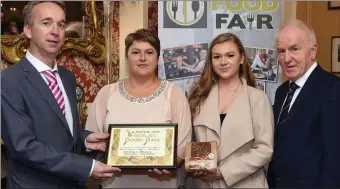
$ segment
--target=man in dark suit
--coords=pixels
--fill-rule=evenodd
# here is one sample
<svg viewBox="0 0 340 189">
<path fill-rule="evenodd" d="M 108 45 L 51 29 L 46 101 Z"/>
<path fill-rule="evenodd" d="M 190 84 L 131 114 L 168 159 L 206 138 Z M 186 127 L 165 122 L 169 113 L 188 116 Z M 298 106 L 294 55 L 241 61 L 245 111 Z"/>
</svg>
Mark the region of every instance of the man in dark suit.
<svg viewBox="0 0 340 189">
<path fill-rule="evenodd" d="M 25 22 L 24 33 L 30 40 L 29 50 L 26 55 L 21 61 L 2 72 L 1 79 L 2 84 L 1 99 L 1 112 L 2 130 L 1 134 L 8 156 L 8 188 L 67 188 L 84 187 L 88 178 L 103 179 L 112 177 L 114 173 L 120 170 L 79 154 L 88 150 L 98 150 L 105 151 L 105 142 L 109 134 L 99 133 L 92 133 L 79 128 L 79 117 L 76 105 L 76 81 L 73 73 L 57 65 L 55 59 L 63 44 L 65 31 L 65 8 L 63 2 L 30 2 L 23 11 Z"/>
<path fill-rule="evenodd" d="M 316 63 L 317 45 L 315 35 L 312 29 L 299 20 L 294 20 L 283 26 L 277 34 L 276 39 L 277 44 L 278 60 L 288 80 L 279 87 L 276 92 L 274 108 L 275 125 L 274 150 L 272 161 L 269 166 L 268 175 L 268 183 L 271 188 L 340 188 L 340 79 L 337 77 L 325 71 Z"/>
</svg>

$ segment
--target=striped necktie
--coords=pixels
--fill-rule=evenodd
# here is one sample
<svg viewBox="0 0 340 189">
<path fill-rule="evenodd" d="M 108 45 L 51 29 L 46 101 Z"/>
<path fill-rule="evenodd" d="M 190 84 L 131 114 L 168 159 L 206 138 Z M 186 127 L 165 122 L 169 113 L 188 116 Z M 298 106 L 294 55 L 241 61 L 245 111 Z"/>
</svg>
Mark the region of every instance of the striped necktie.
<svg viewBox="0 0 340 189">
<path fill-rule="evenodd" d="M 286 100 L 280 112 L 278 121 L 278 125 L 280 125 L 287 117 L 289 112 L 288 111 L 294 94 L 295 90 L 299 88 L 299 87 L 295 82 L 291 82 L 289 85 L 289 90 L 287 94 Z"/>
<path fill-rule="evenodd" d="M 57 79 L 55 73 L 56 75 L 57 70 L 47 70 L 42 72 L 45 77 L 46 78 L 48 82 L 48 86 L 53 94 L 63 114 L 65 115 L 65 103 L 63 95 L 61 90 L 58 85 Z"/>
</svg>

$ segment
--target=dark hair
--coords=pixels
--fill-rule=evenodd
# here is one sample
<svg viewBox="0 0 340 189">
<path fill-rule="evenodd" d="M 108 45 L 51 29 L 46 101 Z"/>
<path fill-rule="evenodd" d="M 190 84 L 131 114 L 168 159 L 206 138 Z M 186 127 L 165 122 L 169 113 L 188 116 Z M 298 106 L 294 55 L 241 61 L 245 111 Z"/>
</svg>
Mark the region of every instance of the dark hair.
<svg viewBox="0 0 340 189">
<path fill-rule="evenodd" d="M 249 86 L 255 87 L 255 80 L 253 75 L 250 69 L 250 64 L 248 59 L 244 48 L 239 38 L 235 35 L 231 33 L 223 33 L 214 38 L 210 46 L 202 73 L 200 78 L 192 93 L 189 97 L 190 111 L 191 109 L 192 119 L 200 112 L 200 107 L 209 95 L 210 91 L 215 84 L 216 86 L 218 79 L 219 81 L 219 76 L 214 72 L 212 62 L 212 50 L 215 45 L 220 44 L 227 42 L 233 42 L 237 47 L 240 54 L 244 56 L 244 62 L 240 65 L 239 70 L 239 74 L 240 78 L 244 78 Z"/>
<path fill-rule="evenodd" d="M 24 7 L 23 11 L 24 23 L 26 25 L 32 25 L 33 23 L 33 16 L 32 12 L 33 8 L 39 4 L 47 2 L 50 2 L 55 4 L 59 6 L 64 12 L 66 16 L 66 10 L 65 3 L 61 1 L 31 1 Z"/>
<path fill-rule="evenodd" d="M 125 39 L 125 55 L 127 58 L 128 51 L 134 41 L 140 41 L 149 43 L 152 47 L 154 47 L 157 53 L 158 57 L 160 56 L 160 41 L 157 35 L 154 34 L 151 30 L 145 29 L 140 29 L 132 33 L 130 33 Z"/>
</svg>

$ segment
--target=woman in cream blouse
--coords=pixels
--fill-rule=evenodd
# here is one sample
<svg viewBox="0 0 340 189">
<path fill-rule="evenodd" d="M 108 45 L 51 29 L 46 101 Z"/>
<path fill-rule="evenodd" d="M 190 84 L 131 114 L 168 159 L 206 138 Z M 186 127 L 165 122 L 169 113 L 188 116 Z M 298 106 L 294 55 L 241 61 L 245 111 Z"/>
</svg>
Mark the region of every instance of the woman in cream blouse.
<svg viewBox="0 0 340 189">
<path fill-rule="evenodd" d="M 121 80 L 115 83 L 104 86 L 99 92 L 96 97 L 89 113 L 86 125 L 86 129 L 93 131 L 108 132 L 108 125 L 116 123 L 178 123 L 177 164 L 179 168 L 183 164 L 186 142 L 191 141 L 191 118 L 189 105 L 187 100 L 180 88 L 176 85 L 160 79 L 157 76 L 158 57 L 160 56 L 160 42 L 157 36 L 150 31 L 145 29 L 141 29 L 128 35 L 125 40 L 125 48 L 126 60 L 128 65 L 129 77 Z M 102 184 L 103 188 L 156 188 L 162 187 L 169 188 L 176 188 L 182 181 L 184 177 L 183 169 L 178 168 L 173 174 L 166 170 L 160 170 L 156 169 L 148 171 L 126 171 L 122 170 L 122 174 L 103 182 Z"/>
<path fill-rule="evenodd" d="M 215 174 L 203 173 L 194 173 L 190 182 L 195 183 L 193 187 L 208 188 L 225 188 L 229 187 L 236 188 L 264 188 L 268 187 L 265 175 L 264 167 L 268 164 L 271 159 L 273 148 L 273 118 L 272 107 L 266 94 L 262 91 L 254 88 L 255 84 L 255 80 L 250 70 L 245 53 L 244 47 L 238 37 L 230 33 L 226 33 L 218 36 L 212 41 L 207 60 L 200 79 L 189 98 L 190 107 L 193 118 L 193 125 L 197 140 L 200 142 L 211 141 L 217 141 L 218 147 L 218 169 Z"/>
</svg>

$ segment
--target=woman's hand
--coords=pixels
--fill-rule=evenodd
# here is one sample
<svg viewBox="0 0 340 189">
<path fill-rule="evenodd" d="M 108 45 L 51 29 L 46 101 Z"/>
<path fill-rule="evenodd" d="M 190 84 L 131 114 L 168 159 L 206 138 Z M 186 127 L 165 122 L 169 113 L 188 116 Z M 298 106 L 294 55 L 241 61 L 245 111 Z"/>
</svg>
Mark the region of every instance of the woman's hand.
<svg viewBox="0 0 340 189">
<path fill-rule="evenodd" d="M 171 178 L 171 172 L 165 169 L 160 170 L 158 169 L 153 169 L 151 170 L 152 169 L 148 170 L 149 174 L 148 175 L 149 177 L 154 178 L 160 181 L 164 181 L 165 180 L 169 181 Z"/>
<path fill-rule="evenodd" d="M 195 178 L 201 179 L 201 180 L 205 182 L 209 182 L 217 180 L 224 178 L 223 177 L 220 171 L 219 170 L 218 168 L 217 171 L 215 173 L 211 173 L 202 171 L 198 171 L 191 174 L 192 177 Z"/>
<path fill-rule="evenodd" d="M 205 182 L 209 182 L 217 180 L 224 178 L 223 177 L 220 171 L 219 170 L 218 168 L 217 171 L 214 173 L 206 173 L 206 174 L 199 177 L 199 179 L 200 179 Z"/>
</svg>

